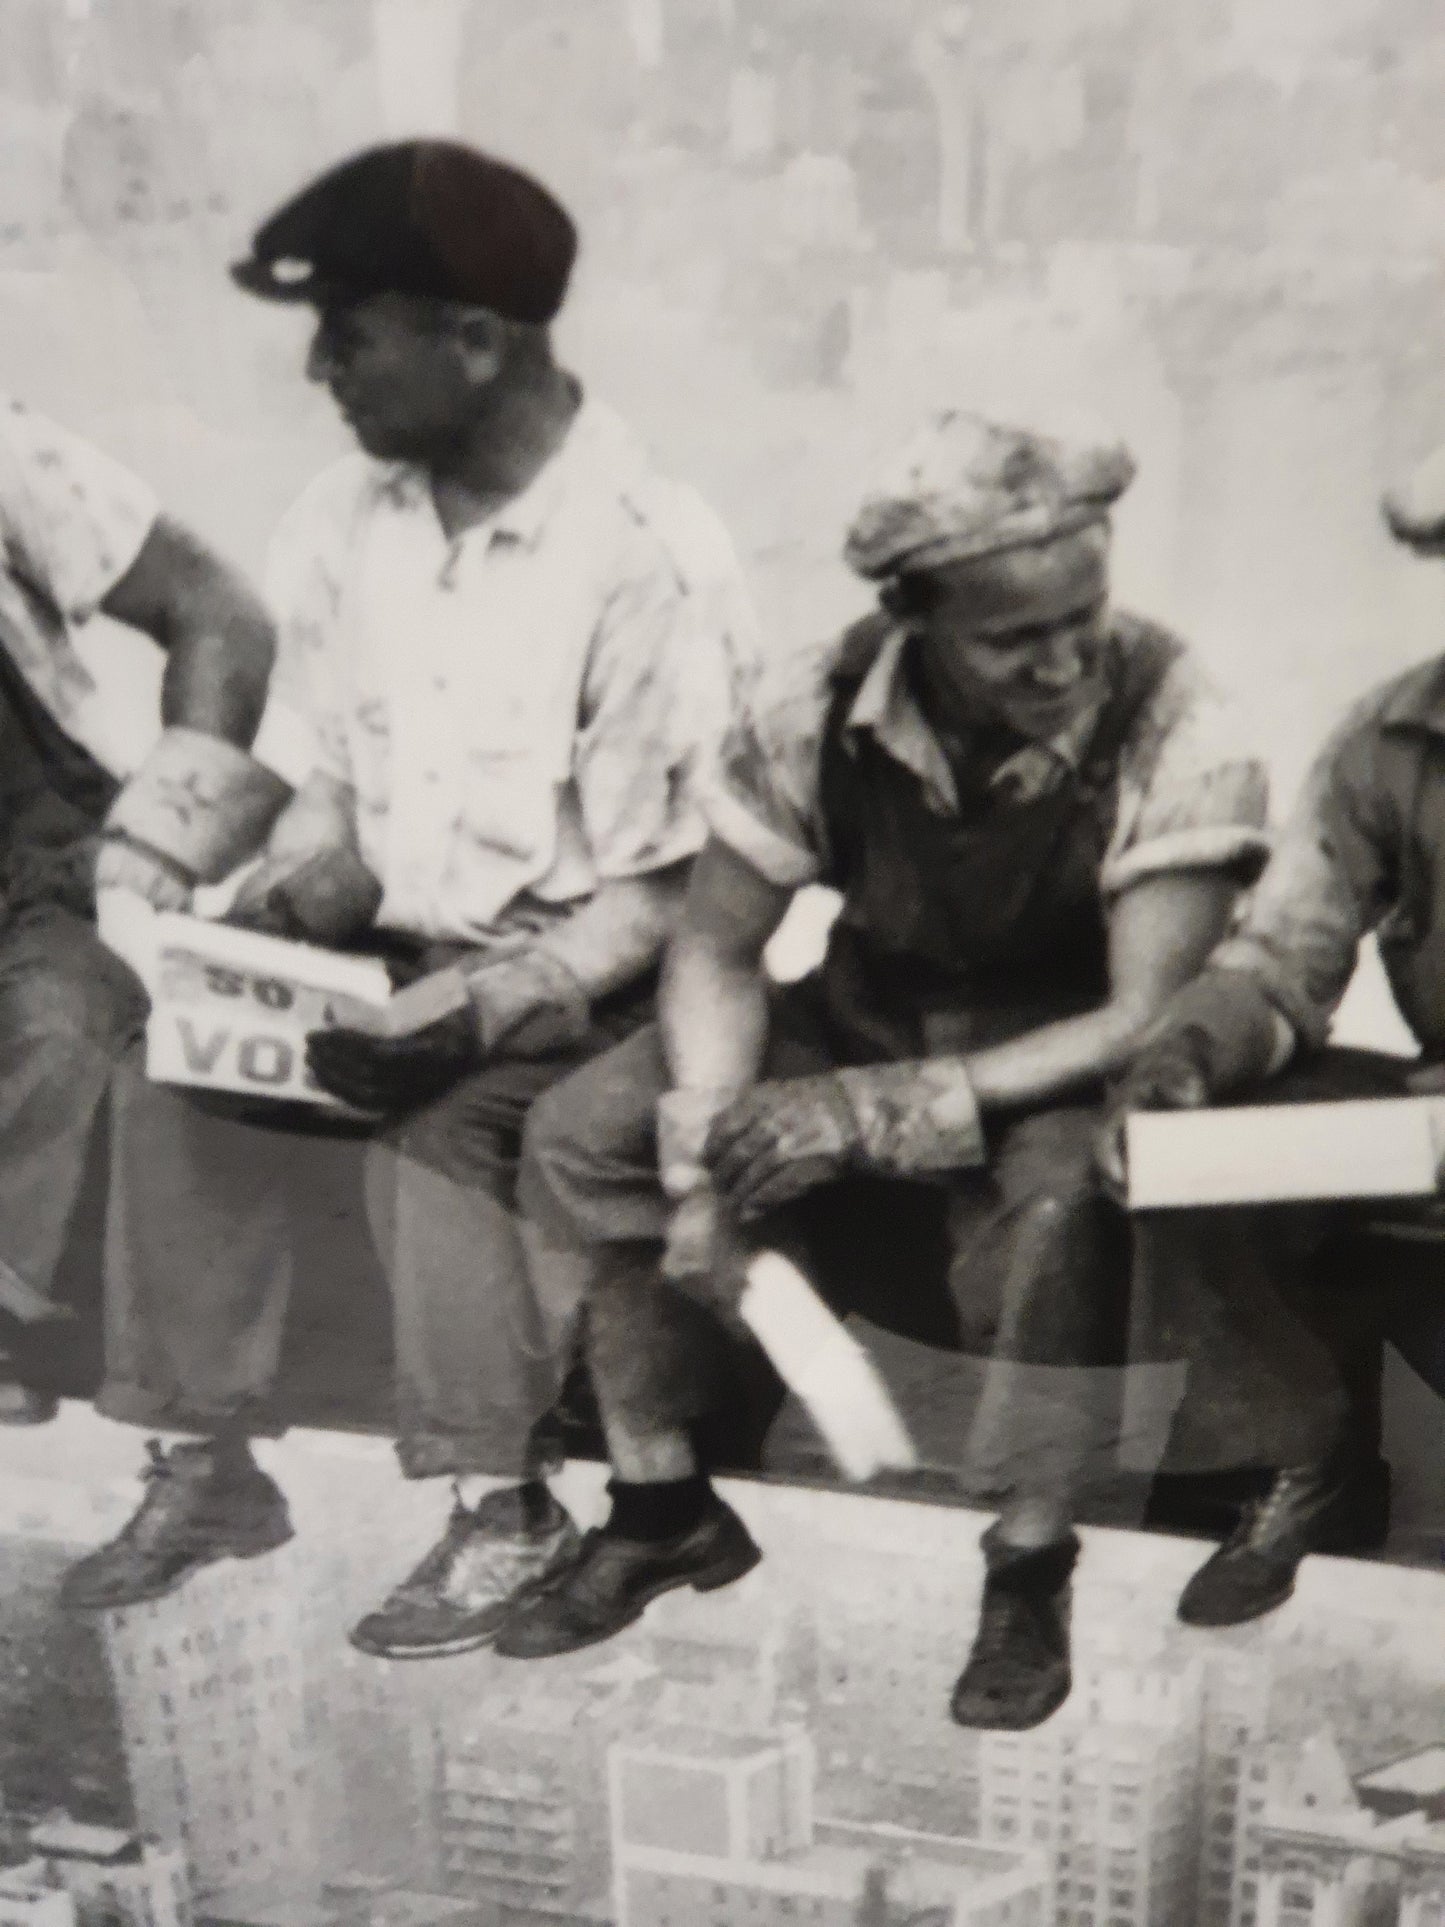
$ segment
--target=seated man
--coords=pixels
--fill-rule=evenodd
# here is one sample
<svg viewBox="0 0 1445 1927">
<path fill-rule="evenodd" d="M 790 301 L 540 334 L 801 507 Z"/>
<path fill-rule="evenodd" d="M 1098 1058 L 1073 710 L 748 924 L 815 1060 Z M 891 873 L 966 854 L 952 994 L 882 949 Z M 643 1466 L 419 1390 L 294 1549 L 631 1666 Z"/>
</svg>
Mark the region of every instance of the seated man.
<svg viewBox="0 0 1445 1927">
<path fill-rule="evenodd" d="M 1103 1160 L 1113 1182 L 1124 1182 L 1123 1122 L 1129 1111 L 1196 1107 L 1239 1099 L 1284 1104 L 1445 1090 L 1445 658 L 1436 657 L 1381 685 L 1354 707 L 1316 760 L 1240 929 L 1219 948 L 1198 980 L 1179 994 L 1121 1084 Z M 1234 1623 L 1270 1610 L 1289 1594 L 1306 1553 L 1334 1549 L 1336 1525 L 1363 1473 L 1378 1467 L 1381 1343 L 1387 1337 L 1433 1387 L 1445 1394 L 1445 1320 L 1439 1305 L 1438 1254 L 1445 1224 L 1438 1202 L 1419 1204 L 1250 1207 L 1144 1219 L 1156 1287 L 1167 1303 L 1182 1272 L 1208 1284 L 1230 1363 L 1206 1340 L 1195 1363 L 1219 1389 L 1190 1396 L 1185 1414 L 1231 1404 L 1234 1435 L 1264 1433 L 1273 1449 L 1253 1457 L 1275 1473 L 1271 1485 L 1185 1592 L 1180 1614 L 1198 1624 Z M 1369 934 L 1374 933 L 1398 1007 L 1422 1047 L 1424 1062 L 1328 1046 L 1329 1027 Z M 1423 556 L 1445 555 L 1445 450 L 1384 499 L 1385 516 L 1396 538 Z M 1223 1386 L 1248 1384 L 1252 1412 Z"/>
<path fill-rule="evenodd" d="M 194 883 L 227 867 L 234 849 L 215 812 L 186 824 L 171 805 L 176 783 L 190 783 L 237 821 L 243 840 L 264 830 L 287 791 L 245 754 L 261 714 L 274 646 L 270 622 L 258 599 L 232 569 L 158 506 L 149 488 L 103 453 L 16 401 L 0 404 L 0 1106 L 0 1423 L 34 1423 L 51 1416 L 55 1400 L 22 1381 L 32 1341 L 56 1316 L 55 1285 L 112 1064 L 144 1020 L 144 996 L 133 975 L 97 940 L 93 918 L 96 885 L 128 887 L 164 907 L 184 907 Z M 131 628 L 134 636 L 83 632 L 97 612 Z M 158 715 L 153 677 L 158 652 L 164 652 Z"/>
<path fill-rule="evenodd" d="M 461 1001 L 400 1040 L 337 1029 L 312 1038 L 312 1071 L 323 1088 L 381 1121 L 366 1154 L 368 1202 L 393 1291 L 400 1459 L 409 1477 L 455 1476 L 458 1502 L 439 1546 L 352 1635 L 365 1652 L 395 1657 L 451 1653 L 485 1643 L 505 1595 L 571 1545 L 572 1523 L 547 1490 L 533 1436 L 568 1361 L 575 1298 L 534 1297 L 512 1205 L 512 1166 L 527 1105 L 551 1081 L 644 1021 L 662 940 L 703 830 L 689 797 L 696 761 L 716 751 L 729 708 L 730 641 L 745 647 L 746 603 L 726 536 L 697 500 L 657 476 L 622 423 L 554 360 L 548 330 L 566 289 L 576 243 L 571 220 L 542 185 L 452 143 L 416 142 L 365 152 L 314 183 L 263 225 L 237 277 L 250 291 L 316 308 L 309 373 L 327 386 L 363 448 L 314 482 L 279 535 L 275 557 L 281 657 L 266 728 L 277 743 L 310 732 L 316 763 L 236 902 L 239 916 L 296 937 L 377 945 L 410 978 L 460 969 Z M 248 1451 L 276 1373 L 293 1256 L 287 1189 L 298 1119 L 265 1105 L 246 1113 L 148 1081 L 137 1058 L 118 1083 L 106 1381 L 99 1404 L 110 1415 L 184 1435 L 156 1459 L 142 1510 L 117 1540 L 71 1570 L 64 1597 L 78 1607 L 116 1606 L 171 1590 L 205 1562 L 279 1545 L 291 1532 L 285 1500 Z M 498 1473 L 523 1483 L 483 1495 Z"/>
<path fill-rule="evenodd" d="M 1079 1548 L 1070 1521 L 1075 1482 L 1105 1420 L 1095 1367 L 1118 1364 L 1128 1229 L 1097 1187 L 1091 1153 L 1102 1083 L 1222 932 L 1238 886 L 1262 860 L 1265 776 L 1180 642 L 1108 605 L 1109 512 L 1133 468 L 1119 448 L 1079 448 L 952 413 L 915 444 L 854 523 L 847 558 L 882 589 L 882 610 L 851 629 L 809 682 L 753 709 L 704 802 L 711 832 L 665 972 L 660 1022 L 545 1097 L 530 1120 L 521 1195 L 540 1233 L 562 1253 L 594 1252 L 589 1351 L 614 1469 L 611 1517 L 560 1576 L 508 1615 L 496 1649 L 518 1657 L 562 1652 L 611 1635 L 669 1587 L 725 1585 L 758 1558 L 742 1524 L 700 1477 L 687 1428 L 709 1402 L 719 1327 L 696 1304 L 736 1275 L 736 1240 L 793 1252 L 836 1306 L 918 1342 L 993 1355 L 968 1448 L 981 1481 L 1008 1500 L 985 1539 L 988 1575 L 979 1636 L 952 1703 L 961 1724 L 1022 1727 L 1042 1721 L 1069 1693 L 1068 1582 Z M 770 999 L 761 959 L 792 892 L 812 879 L 835 884 L 844 901 L 817 976 Z M 658 1283 L 658 1261 L 692 1296 Z"/>
</svg>

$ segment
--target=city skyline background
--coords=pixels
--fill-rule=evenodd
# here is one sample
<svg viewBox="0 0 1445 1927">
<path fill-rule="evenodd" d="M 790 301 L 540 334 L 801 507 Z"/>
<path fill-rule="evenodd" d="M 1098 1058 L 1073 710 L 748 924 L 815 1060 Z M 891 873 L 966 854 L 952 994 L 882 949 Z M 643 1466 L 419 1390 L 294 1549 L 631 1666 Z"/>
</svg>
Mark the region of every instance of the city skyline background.
<svg viewBox="0 0 1445 1927">
<path fill-rule="evenodd" d="M 1118 519 L 1120 592 L 1189 633 L 1229 681 L 1246 685 L 1286 790 L 1331 718 L 1362 685 L 1439 644 L 1445 576 L 1394 551 L 1377 515 L 1382 484 L 1445 436 L 1444 20 L 1422 0 L 1180 0 L 1166 11 L 1141 0 L 537 0 L 525 10 L 494 0 L 0 0 L 8 166 L 0 192 L 0 380 L 128 457 L 246 565 L 257 567 L 278 513 L 345 440 L 326 399 L 303 380 L 304 317 L 242 298 L 224 273 L 261 217 L 306 177 L 365 142 L 419 131 L 453 132 L 535 167 L 577 212 L 584 246 L 560 341 L 567 359 L 643 428 L 668 466 L 703 487 L 733 529 L 778 649 L 820 644 L 861 599 L 838 559 L 842 531 L 878 457 L 927 410 L 946 404 L 1109 422 L 1135 443 L 1141 474 Z"/>
<path fill-rule="evenodd" d="M 44 1603 L 64 1558 L 114 1528 L 136 1490 L 119 1472 L 124 1431 L 72 1409 L 48 1449 L 0 1440 L 0 1640 L 12 1704 L 17 1672 L 31 1678 L 26 1721 L 4 1720 L 0 1788 L 12 1826 L 56 1806 L 87 1821 L 135 1827 L 183 1854 L 201 1917 L 258 1927 L 324 1927 L 342 1892 L 457 1900 L 480 1911 L 469 1927 L 689 1927 L 707 1920 L 860 1919 L 870 1881 L 894 1896 L 877 1916 L 888 1927 L 940 1907 L 949 1927 L 1418 1927 L 1400 1895 L 1423 1866 L 1414 1902 L 1445 1905 L 1445 1679 L 1437 1659 L 1445 1574 L 1362 1562 L 1310 1560 L 1295 1600 L 1258 1625 L 1202 1635 L 1173 1620 L 1177 1589 L 1203 1553 L 1198 1542 L 1089 1530 L 1075 1601 L 1076 1689 L 1062 1712 L 1032 1734 L 967 1734 L 947 1719 L 947 1693 L 965 1651 L 980 1580 L 977 1513 L 751 1482 L 729 1489 L 768 1556 L 753 1576 L 714 1598 L 672 1595 L 609 1645 L 547 1664 L 508 1663 L 486 1653 L 415 1666 L 376 1663 L 345 1643 L 345 1628 L 423 1546 L 446 1502 L 441 1490 L 402 1482 L 381 1442 L 302 1433 L 261 1448 L 292 1502 L 298 1538 L 278 1555 L 209 1569 L 174 1597 L 96 1621 L 64 1621 Z M 600 1468 L 572 1466 L 561 1488 L 584 1523 L 603 1509 Z M 1289 1912 L 1284 1902 L 1306 1882 L 1377 1912 Z"/>
</svg>

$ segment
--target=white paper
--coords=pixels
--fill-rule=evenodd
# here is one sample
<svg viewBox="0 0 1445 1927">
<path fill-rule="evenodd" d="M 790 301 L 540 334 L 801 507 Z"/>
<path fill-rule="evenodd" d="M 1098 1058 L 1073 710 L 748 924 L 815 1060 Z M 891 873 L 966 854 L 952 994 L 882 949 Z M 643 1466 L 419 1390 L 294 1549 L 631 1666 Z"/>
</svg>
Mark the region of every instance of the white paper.
<svg viewBox="0 0 1445 1927">
<path fill-rule="evenodd" d="M 740 1313 L 787 1385 L 802 1402 L 845 1477 L 860 1483 L 884 1469 L 912 1470 L 917 1461 L 912 1441 L 882 1378 L 868 1356 L 791 1262 L 775 1252 L 762 1252 L 750 1260 Z"/>
<path fill-rule="evenodd" d="M 1318 1200 L 1423 1197 L 1436 1192 L 1440 1152 L 1442 1101 L 1424 1097 L 1134 1114 L 1127 1125 L 1128 1199 L 1131 1210 Z"/>
<path fill-rule="evenodd" d="M 306 1036 L 330 1025 L 353 1024 L 386 1005 L 391 993 L 386 967 L 378 960 L 339 953 L 172 913 L 153 917 L 154 971 L 148 984 L 153 1006 L 147 1029 L 147 1071 L 152 1080 L 308 1103 L 341 1112 L 349 1109 L 315 1085 L 306 1067 Z"/>
</svg>

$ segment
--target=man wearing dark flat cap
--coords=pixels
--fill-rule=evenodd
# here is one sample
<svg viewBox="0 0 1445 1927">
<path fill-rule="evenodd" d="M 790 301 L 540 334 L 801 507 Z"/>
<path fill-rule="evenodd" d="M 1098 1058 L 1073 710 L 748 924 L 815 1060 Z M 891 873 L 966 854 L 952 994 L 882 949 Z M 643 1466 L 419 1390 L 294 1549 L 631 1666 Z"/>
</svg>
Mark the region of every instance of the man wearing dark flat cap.
<svg viewBox="0 0 1445 1927">
<path fill-rule="evenodd" d="M 975 1416 L 957 1416 L 971 1486 L 1004 1499 L 984 1541 L 986 1576 L 978 1635 L 952 1700 L 964 1725 L 1024 1729 L 1045 1719 L 1070 1692 L 1069 1581 L 1080 1548 L 1070 1522 L 1081 1471 L 1113 1418 L 1100 1394 L 1121 1362 L 1128 1228 L 1098 1184 L 1092 1157 L 1104 1082 L 1221 935 L 1237 890 L 1264 859 L 1265 776 L 1235 718 L 1178 639 L 1109 605 L 1109 514 L 1133 474 L 1128 454 L 952 413 L 929 425 L 865 503 L 847 540 L 848 562 L 880 591 L 880 606 L 812 666 L 750 702 L 703 800 L 710 833 L 665 970 L 658 1022 L 544 1096 L 529 1120 L 520 1193 L 540 1233 L 590 1259 L 589 1353 L 613 1464 L 611 1516 L 541 1593 L 517 1601 L 495 1643 L 515 1658 L 560 1653 L 609 1637 L 672 1586 L 725 1586 L 759 1558 L 741 1521 L 700 1476 L 690 1433 L 720 1394 L 742 1258 L 761 1246 L 793 1256 L 837 1309 L 893 1348 L 972 1350 L 990 1360 Z M 770 996 L 761 960 L 793 889 L 815 880 L 835 885 L 843 904 L 816 975 Z"/>
<path fill-rule="evenodd" d="M 1104 1168 L 1118 1185 L 1126 1178 L 1125 1123 L 1130 1112 L 1247 1103 L 1279 1105 L 1445 1093 L 1445 657 L 1434 657 L 1379 685 L 1352 707 L 1315 760 L 1240 927 L 1218 948 L 1197 980 L 1174 998 L 1118 1089 L 1104 1143 Z M 1250 1389 L 1237 1431 L 1270 1441 L 1251 1461 L 1269 1472 L 1267 1487 L 1185 1593 L 1180 1613 L 1197 1624 L 1237 1623 L 1268 1611 L 1289 1595 L 1306 1554 L 1328 1549 L 1343 1510 L 1368 1503 L 1382 1540 L 1388 1520 L 1388 1469 L 1380 1459 L 1382 1346 L 1388 1339 L 1425 1382 L 1445 1396 L 1445 1322 L 1438 1285 L 1445 1212 L 1432 1200 L 1227 1208 L 1192 1214 L 1182 1233 L 1163 1212 L 1148 1232 L 1164 1290 L 1171 1274 L 1202 1275 L 1234 1324 L 1235 1382 Z M 1331 1022 L 1373 933 L 1397 1007 L 1420 1046 L 1419 1060 L 1331 1044 Z M 1436 451 L 1384 497 L 1382 509 L 1393 537 L 1420 558 L 1445 557 L 1445 450 Z"/>
<path fill-rule="evenodd" d="M 366 1150 L 368 1207 L 393 1290 L 400 1461 L 409 1477 L 453 1477 L 457 1501 L 439 1545 L 352 1633 L 365 1652 L 417 1658 L 486 1644 L 505 1598 L 571 1548 L 575 1530 L 546 1485 L 538 1431 L 568 1360 L 576 1296 L 535 1290 L 512 1197 L 513 1166 L 525 1111 L 540 1090 L 645 1019 L 660 947 L 703 830 L 691 797 L 696 769 L 716 751 L 750 641 L 749 611 L 727 535 L 697 496 L 660 476 L 625 425 L 555 360 L 548 327 L 563 303 L 577 243 L 571 220 L 546 189 L 518 170 L 453 143 L 419 140 L 365 152 L 315 182 L 262 226 L 234 277 L 250 293 L 309 306 L 316 320 L 307 371 L 328 388 L 362 451 L 321 474 L 282 524 L 271 571 L 281 639 L 265 730 L 293 756 L 296 794 L 235 902 L 237 919 L 301 940 L 382 948 L 420 1011 L 399 1036 L 339 1027 L 312 1035 L 309 1068 L 324 1091 L 377 1121 Z M 284 1181 L 295 1138 L 274 1116 L 238 1118 L 146 1080 L 137 1062 L 119 1092 L 110 1291 L 113 1331 L 102 1410 L 180 1436 L 155 1462 L 137 1521 L 70 1572 L 64 1594 L 75 1606 L 109 1607 L 171 1590 L 207 1561 L 279 1545 L 292 1531 L 285 1502 L 247 1444 L 274 1380 L 292 1264 Z"/>
</svg>

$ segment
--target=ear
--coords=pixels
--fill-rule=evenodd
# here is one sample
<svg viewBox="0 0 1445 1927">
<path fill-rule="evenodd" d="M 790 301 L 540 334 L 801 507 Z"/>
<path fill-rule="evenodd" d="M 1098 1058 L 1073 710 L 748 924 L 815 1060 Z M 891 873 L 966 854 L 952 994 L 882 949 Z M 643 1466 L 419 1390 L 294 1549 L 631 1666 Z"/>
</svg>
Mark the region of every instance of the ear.
<svg viewBox="0 0 1445 1927">
<path fill-rule="evenodd" d="M 507 357 L 507 325 L 498 317 L 483 309 L 469 309 L 459 318 L 455 327 L 454 338 L 465 369 L 471 381 L 477 385 L 484 385 L 496 379 Z"/>
</svg>

